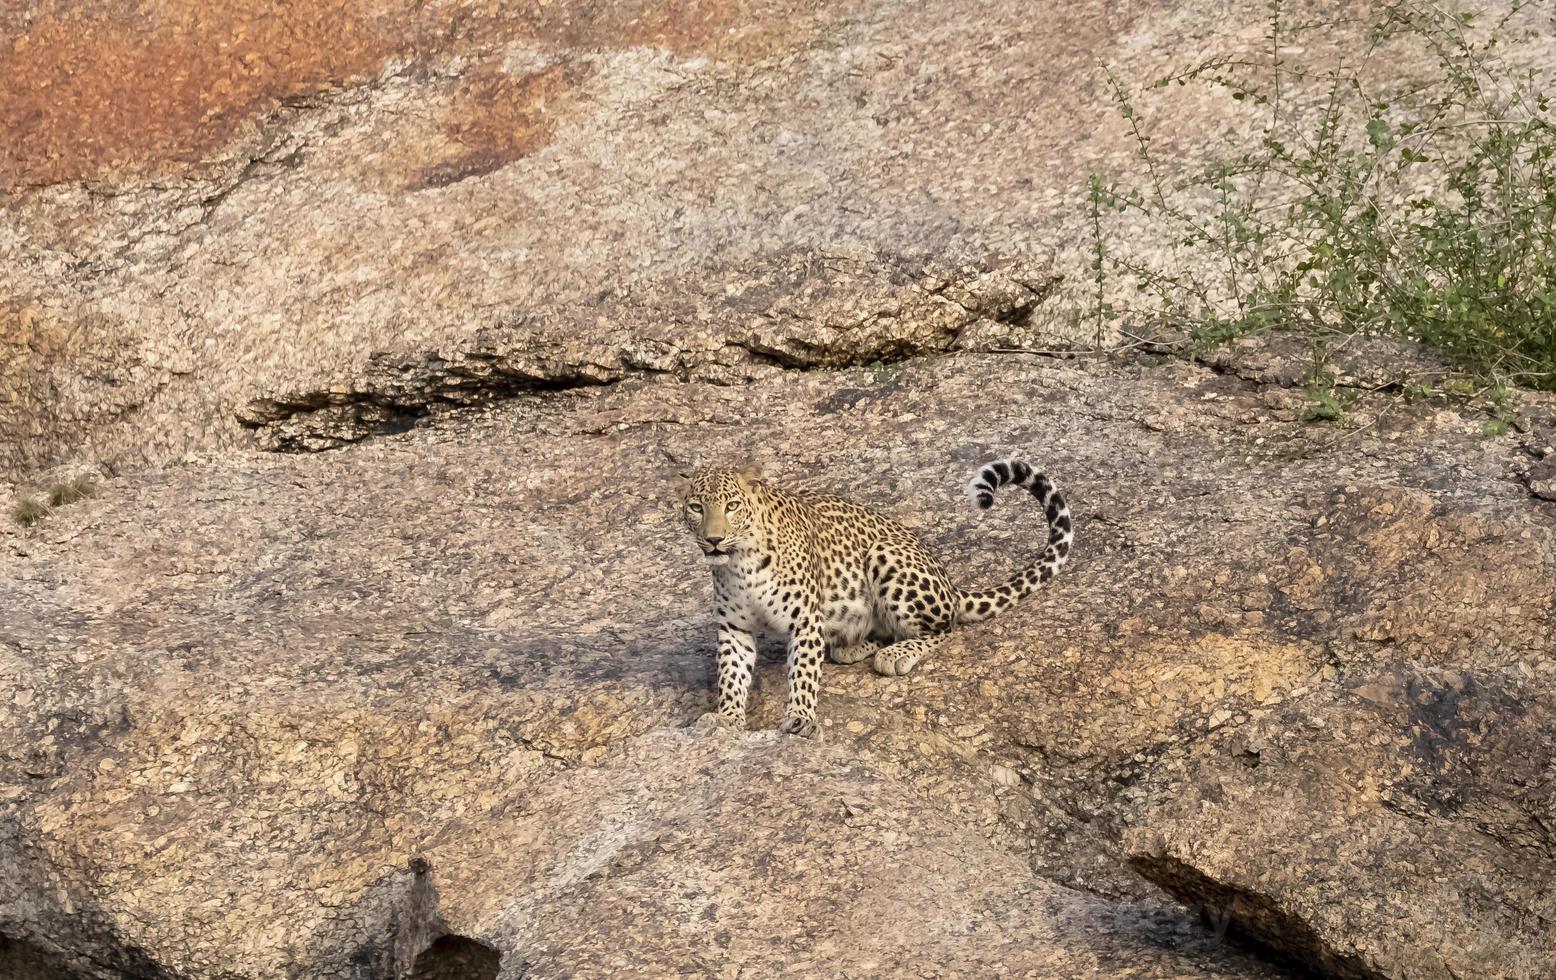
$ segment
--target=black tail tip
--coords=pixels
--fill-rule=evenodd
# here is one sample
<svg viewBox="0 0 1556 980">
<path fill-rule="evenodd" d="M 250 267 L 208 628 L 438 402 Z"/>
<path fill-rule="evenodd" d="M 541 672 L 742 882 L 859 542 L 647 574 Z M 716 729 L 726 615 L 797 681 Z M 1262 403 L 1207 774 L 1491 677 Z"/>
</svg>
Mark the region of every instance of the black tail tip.
<svg viewBox="0 0 1556 980">
<path fill-rule="evenodd" d="M 994 498 L 992 494 L 987 492 L 982 492 L 976 495 L 976 503 L 979 509 L 986 510 L 992 507 L 994 502 Z"/>
</svg>

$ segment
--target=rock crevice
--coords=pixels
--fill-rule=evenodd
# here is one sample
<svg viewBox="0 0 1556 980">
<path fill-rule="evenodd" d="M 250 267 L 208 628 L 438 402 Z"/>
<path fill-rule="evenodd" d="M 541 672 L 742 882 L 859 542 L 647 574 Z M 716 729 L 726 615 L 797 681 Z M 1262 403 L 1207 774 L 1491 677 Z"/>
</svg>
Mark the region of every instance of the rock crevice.
<svg viewBox="0 0 1556 980">
<path fill-rule="evenodd" d="M 322 388 L 251 400 L 239 413 L 241 423 L 255 431 L 261 447 L 277 451 L 313 451 L 336 448 L 376 435 L 401 433 L 429 415 L 524 396 L 643 379 L 744 383 L 773 370 L 835 369 L 874 362 L 889 363 L 917 356 L 979 346 L 967 334 L 980 326 L 1021 324 L 1054 286 L 1054 277 L 1039 263 L 1006 261 L 957 266 L 810 252 L 731 269 L 727 294 L 711 307 L 647 309 L 644 297 L 612 306 L 615 315 L 582 310 L 545 316 L 526 316 L 479 331 L 470 346 L 454 351 L 372 355 L 361 375 Z"/>
</svg>

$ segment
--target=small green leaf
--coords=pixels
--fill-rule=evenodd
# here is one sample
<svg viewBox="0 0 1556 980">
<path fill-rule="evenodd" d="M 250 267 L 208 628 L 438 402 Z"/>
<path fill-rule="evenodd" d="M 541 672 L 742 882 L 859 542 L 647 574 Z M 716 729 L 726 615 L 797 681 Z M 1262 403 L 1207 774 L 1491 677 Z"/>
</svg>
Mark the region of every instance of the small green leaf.
<svg viewBox="0 0 1556 980">
<path fill-rule="evenodd" d="M 1380 118 L 1374 118 L 1367 123 L 1366 129 L 1370 144 L 1385 152 L 1393 148 L 1394 144 L 1394 139 L 1387 121 Z"/>
</svg>

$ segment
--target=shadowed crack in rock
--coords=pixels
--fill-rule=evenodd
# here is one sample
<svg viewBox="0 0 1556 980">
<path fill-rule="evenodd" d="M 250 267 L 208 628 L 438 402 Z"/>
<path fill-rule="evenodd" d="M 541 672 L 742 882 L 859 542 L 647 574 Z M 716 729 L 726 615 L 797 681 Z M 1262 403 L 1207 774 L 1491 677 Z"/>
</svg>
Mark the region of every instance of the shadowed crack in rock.
<svg viewBox="0 0 1556 980">
<path fill-rule="evenodd" d="M 1533 498 L 1548 502 L 1556 502 L 1556 456 L 1547 456 L 1518 471 L 1518 476 Z"/>
<path fill-rule="evenodd" d="M 812 252 L 785 254 L 730 272 L 731 290 L 714 308 L 678 309 L 636 297 L 603 316 L 593 309 L 518 316 L 478 333 L 473 344 L 461 350 L 372 355 L 361 375 L 321 388 L 254 399 L 238 414 L 242 424 L 256 430 L 261 446 L 274 451 L 303 452 L 335 448 L 373 436 L 405 431 L 426 415 L 525 395 L 612 384 L 637 377 L 740 383 L 774 370 L 833 369 L 981 346 L 963 339 L 975 325 L 1021 325 L 1054 285 L 1054 277 L 1039 263 L 984 260 L 952 267 L 930 261 L 849 257 Z"/>
<path fill-rule="evenodd" d="M 467 937 L 449 934 L 440 937 L 417 957 L 407 980 L 496 980 L 501 966 L 501 955 L 490 946 Z"/>
<path fill-rule="evenodd" d="M 1148 856 L 1141 855 L 1131 858 L 1130 865 L 1190 907 L 1198 909 L 1205 922 L 1219 934 L 1225 932 L 1273 951 L 1277 958 L 1317 967 L 1326 975 L 1342 980 L 1387 980 L 1385 975 L 1369 969 L 1359 957 L 1336 955 L 1305 921 L 1281 908 L 1269 896 L 1212 880 L 1193 867 L 1160 855 Z"/>
<path fill-rule="evenodd" d="M 81 975 L 71 967 L 72 957 L 37 943 L 11 938 L 0 932 L 0 976 L 12 980 L 76 980 Z"/>
</svg>

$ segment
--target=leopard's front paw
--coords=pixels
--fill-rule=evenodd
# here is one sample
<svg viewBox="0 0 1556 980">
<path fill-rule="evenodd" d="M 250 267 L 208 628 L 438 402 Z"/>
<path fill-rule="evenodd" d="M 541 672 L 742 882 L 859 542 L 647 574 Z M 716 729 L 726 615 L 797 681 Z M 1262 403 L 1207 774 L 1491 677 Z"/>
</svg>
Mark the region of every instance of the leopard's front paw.
<svg viewBox="0 0 1556 980">
<path fill-rule="evenodd" d="M 812 738 L 818 733 L 818 722 L 813 718 L 805 718 L 790 715 L 784 718 L 779 727 L 779 731 L 785 734 L 794 735 L 805 738 Z"/>
<path fill-rule="evenodd" d="M 703 714 L 694 723 L 694 727 L 703 728 L 721 728 L 735 730 L 744 729 L 744 720 L 732 717 L 716 711 L 711 711 Z"/>
<path fill-rule="evenodd" d="M 875 654 L 873 661 L 873 669 L 878 673 L 884 676 L 904 676 L 911 672 L 919 663 L 921 659 L 921 655 L 917 653 L 891 653 L 890 648 L 886 648 Z"/>
</svg>

